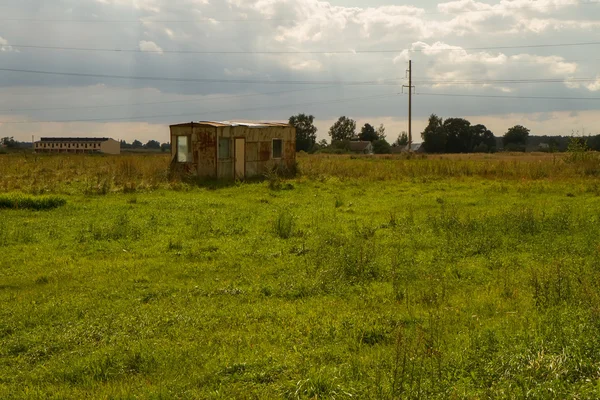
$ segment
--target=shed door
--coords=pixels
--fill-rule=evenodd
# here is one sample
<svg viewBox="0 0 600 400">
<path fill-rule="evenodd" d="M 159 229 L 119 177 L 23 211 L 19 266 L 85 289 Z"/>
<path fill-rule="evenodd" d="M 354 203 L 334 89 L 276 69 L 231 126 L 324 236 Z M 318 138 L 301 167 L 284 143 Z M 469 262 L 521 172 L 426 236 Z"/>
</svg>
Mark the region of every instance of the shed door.
<svg viewBox="0 0 600 400">
<path fill-rule="evenodd" d="M 234 151 L 235 165 L 235 179 L 245 179 L 245 138 L 235 138 L 235 147 Z"/>
</svg>

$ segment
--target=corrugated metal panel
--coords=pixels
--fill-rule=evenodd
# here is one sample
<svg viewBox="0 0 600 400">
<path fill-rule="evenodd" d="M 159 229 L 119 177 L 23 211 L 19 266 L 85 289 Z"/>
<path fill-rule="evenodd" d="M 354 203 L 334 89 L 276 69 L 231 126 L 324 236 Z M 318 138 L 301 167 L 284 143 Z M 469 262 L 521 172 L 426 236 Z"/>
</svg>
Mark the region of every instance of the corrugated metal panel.
<svg viewBox="0 0 600 400">
<path fill-rule="evenodd" d="M 269 141 L 264 141 L 259 143 L 259 161 L 263 162 L 268 161 L 270 160 L 271 156 L 271 149 L 272 143 Z"/>
<path fill-rule="evenodd" d="M 258 152 L 259 147 L 259 143 L 257 142 L 247 142 L 246 145 L 246 160 L 249 162 L 254 162 L 259 161 Z"/>
<path fill-rule="evenodd" d="M 189 170 L 195 170 L 198 176 L 205 177 L 216 177 L 228 179 L 232 178 L 235 173 L 234 160 L 218 160 L 217 150 L 220 137 L 245 138 L 244 158 L 245 172 L 246 177 L 260 176 L 268 169 L 277 165 L 291 167 L 294 163 L 296 155 L 295 148 L 295 129 L 288 124 L 280 123 L 214 122 L 205 121 L 207 122 L 189 123 L 171 126 L 172 142 L 176 140 L 177 135 L 185 135 L 190 137 L 193 156 L 193 163 L 182 165 Z M 273 139 L 281 139 L 283 143 L 283 153 L 281 159 L 272 160 Z M 236 141 L 232 140 L 232 156 Z"/>
<path fill-rule="evenodd" d="M 194 135 L 197 138 L 193 138 L 192 146 L 194 153 L 194 161 L 198 166 L 198 175 L 204 177 L 216 177 L 216 157 L 217 155 L 216 132 L 215 128 L 202 127 L 194 127 Z"/>
</svg>

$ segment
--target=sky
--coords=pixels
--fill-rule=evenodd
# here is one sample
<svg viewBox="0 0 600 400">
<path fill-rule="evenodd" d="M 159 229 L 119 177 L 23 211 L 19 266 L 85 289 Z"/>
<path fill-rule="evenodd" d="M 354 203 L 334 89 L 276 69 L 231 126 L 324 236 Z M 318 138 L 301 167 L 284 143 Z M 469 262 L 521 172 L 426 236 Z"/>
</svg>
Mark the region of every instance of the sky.
<svg viewBox="0 0 600 400">
<path fill-rule="evenodd" d="M 303 113 L 315 115 L 319 139 L 328 138 L 328 128 L 342 115 L 355 119 L 358 124 L 384 125 L 390 142 L 408 128 L 407 61 L 413 64 L 413 135 L 416 143 L 432 112 L 444 118 L 463 117 L 475 124 L 484 124 L 499 137 L 516 124 L 527 126 L 536 135 L 600 134 L 600 0 L 399 1 L 369 0 L 5 0 L 0 3 L 0 137 L 11 136 L 24 142 L 44 136 L 107 136 L 115 139 L 168 142 L 170 124 L 203 120 L 285 121 L 292 115 Z"/>
</svg>

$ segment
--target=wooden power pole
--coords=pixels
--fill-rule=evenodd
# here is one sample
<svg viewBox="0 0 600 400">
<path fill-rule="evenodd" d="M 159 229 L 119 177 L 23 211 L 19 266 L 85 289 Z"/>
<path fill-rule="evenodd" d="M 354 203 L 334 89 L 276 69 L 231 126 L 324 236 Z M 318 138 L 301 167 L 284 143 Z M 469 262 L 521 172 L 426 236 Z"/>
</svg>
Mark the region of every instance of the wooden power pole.
<svg viewBox="0 0 600 400">
<path fill-rule="evenodd" d="M 408 150 L 412 152 L 412 95 L 414 87 L 412 84 L 412 60 L 409 60 L 409 69 L 407 70 L 409 82 L 408 86 L 404 85 L 403 87 L 408 87 L 408 95 L 409 99 L 408 104 Z"/>
</svg>

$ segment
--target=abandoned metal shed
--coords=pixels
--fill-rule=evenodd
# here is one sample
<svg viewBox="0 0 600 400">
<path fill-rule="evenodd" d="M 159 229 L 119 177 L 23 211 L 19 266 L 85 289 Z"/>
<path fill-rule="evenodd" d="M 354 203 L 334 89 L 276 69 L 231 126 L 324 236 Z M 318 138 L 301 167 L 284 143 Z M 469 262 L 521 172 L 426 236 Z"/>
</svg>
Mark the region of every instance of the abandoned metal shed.
<svg viewBox="0 0 600 400">
<path fill-rule="evenodd" d="M 272 168 L 278 167 L 291 169 L 295 163 L 296 155 L 296 132 L 293 126 L 283 123 L 260 123 L 200 121 L 174 125 L 170 125 L 171 140 L 172 164 L 188 173 L 204 178 L 233 179 L 242 179 L 260 176 Z"/>
</svg>

